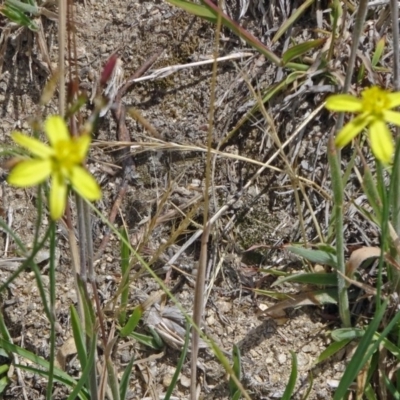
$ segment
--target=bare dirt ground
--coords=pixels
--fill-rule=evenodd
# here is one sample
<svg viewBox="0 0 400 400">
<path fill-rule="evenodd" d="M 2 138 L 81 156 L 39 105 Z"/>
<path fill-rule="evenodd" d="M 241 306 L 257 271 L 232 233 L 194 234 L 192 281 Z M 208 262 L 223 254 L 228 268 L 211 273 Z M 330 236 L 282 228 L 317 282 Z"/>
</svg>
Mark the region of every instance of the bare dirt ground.
<svg viewBox="0 0 400 400">
<path fill-rule="evenodd" d="M 289 378 L 292 351 L 298 355 L 299 377 L 295 399 L 301 399 L 309 388 L 311 374 L 313 382 L 309 399 L 331 399 L 334 382 L 340 378 L 344 365 L 337 360 L 314 368 L 313 363 L 329 342 L 327 332 L 339 321 L 326 317 L 329 311 L 317 306 L 289 309 L 276 318 L 259 317 L 260 307 L 274 305 L 274 300 L 254 295 L 253 288 L 269 289 L 275 278 L 264 271 L 270 268 L 291 271 L 301 266 L 282 249 L 282 244 L 302 240 L 290 178 L 283 172 L 266 169 L 244 193 L 242 188 L 260 166 L 235 159 L 220 157 L 215 161 L 211 213 L 215 212 L 235 195 L 239 199 L 215 225 L 210 242 L 210 275 L 216 278 L 209 286 L 210 293 L 205 312 L 205 330 L 230 354 L 234 343 L 242 350 L 243 382 L 253 399 L 280 399 Z M 91 94 L 94 90 L 102 65 L 116 51 L 123 62 L 126 77 L 130 76 L 150 57 L 161 48 L 162 52 L 153 68 L 195 61 L 212 55 L 215 26 L 190 16 L 161 1 L 99 0 L 89 4 L 76 3 L 75 19 L 78 43 L 78 68 L 82 88 Z M 141 248 L 147 261 L 169 240 L 182 219 L 179 209 L 184 213 L 193 210 L 193 223 L 168 246 L 155 265 L 172 288 L 185 275 L 176 297 L 190 313 L 193 302 L 193 278 L 199 251 L 198 240 L 174 262 L 173 271 L 161 269 L 198 227 L 202 216 L 198 203 L 199 186 L 204 178 L 205 153 L 198 151 L 165 151 L 157 150 L 134 155 L 135 173 L 121 207 L 121 216 L 116 219 L 117 227 L 122 225 L 122 216 L 129 229 L 131 243 Z M 136 84 L 124 99 L 125 104 L 136 107 L 154 127 L 165 142 L 197 146 L 206 145 L 211 84 L 211 65 L 187 69 L 163 79 Z M 38 100 L 49 75 L 37 45 L 24 35 L 10 39 L 0 80 L 1 123 L 0 140 L 10 144 L 10 132 L 15 128 L 28 131 L 32 116 L 57 112 L 55 103 L 39 109 Z M 254 102 L 242 72 L 254 87 L 264 88 L 274 83 L 282 72 L 254 52 L 254 57 L 221 63 L 218 68 L 213 146 L 217 146 Z M 33 273 L 28 271 L 17 278 L 2 301 L 4 311 L 14 342 L 43 357 L 49 357 L 48 324 L 43 312 Z M 153 351 L 131 340 L 120 340 L 116 346 L 115 363 L 121 370 L 133 356 L 137 361 L 131 381 L 129 399 L 162 398 L 173 374 L 180 352 L 168 346 L 162 353 Z M 328 114 L 321 112 L 299 134 L 286 150 L 299 174 L 330 192 L 326 180 L 326 147 Z M 282 142 L 286 140 L 324 98 L 324 94 L 292 91 L 268 104 Z M 33 241 L 35 218 L 34 191 L 13 189 L 5 182 L 6 172 L 2 171 L 1 195 L 3 216 L 28 246 Z M 69 306 L 76 301 L 65 233 L 60 225 L 58 246 L 57 291 L 58 349 L 71 337 Z M 276 151 L 264 119 L 247 122 L 220 150 L 264 162 Z M 97 205 L 106 216 L 110 211 L 121 184 L 121 159 L 104 146 L 95 145 L 87 165 L 101 184 L 105 196 Z M 119 243 L 113 236 L 96 266 L 100 295 L 106 310 L 115 291 L 121 273 Z M 227 399 L 228 390 L 225 372 L 208 350 L 200 350 L 200 360 L 204 367 L 199 380 L 204 399 Z M 23 373 L 21 382 L 15 380 L 6 391 L 5 398 L 21 398 L 24 389 L 29 399 L 44 399 L 45 381 L 32 374 Z M 268 45 L 272 33 L 284 20 L 277 8 L 266 12 L 263 26 L 251 12 L 243 19 L 253 33 Z M 0 239 L 1 258 L 0 277 L 2 283 L 19 264 L 13 243 L 3 233 Z M 159 288 L 147 275 L 131 282 L 130 304 L 136 305 L 144 294 L 150 295 Z M 115 123 L 109 112 L 102 120 L 94 138 L 102 143 L 117 140 Z M 52 66 L 57 64 L 57 24 L 42 18 Z M 325 199 L 321 193 L 305 185 L 311 202 L 323 229 L 327 229 Z M 223 29 L 220 45 L 220 55 L 249 50 L 239 39 Z M 309 9 L 300 20 L 292 36 L 304 40 L 311 35 L 309 27 L 315 25 L 315 13 Z M 140 124 L 127 117 L 131 142 L 149 143 L 155 140 Z M 189 362 L 186 362 L 174 396 L 178 399 L 188 399 Z M 310 212 L 302 206 L 309 241 L 317 239 Z M 108 230 L 94 217 L 93 232 L 97 247 Z M 76 359 L 71 355 L 67 360 L 66 370 L 73 375 Z M 158 222 L 147 238 L 148 220 L 156 215 Z M 42 272 L 46 283 L 48 266 L 43 253 Z M 233 216 L 239 216 L 231 229 L 223 231 Z M 285 44 L 283 39 L 272 49 L 279 53 Z M 54 398 L 65 398 L 64 388 L 60 387 Z M 272 163 L 273 167 L 285 169 L 277 157 Z M 292 285 L 278 290 L 296 292 L 296 287 Z M 47 216 L 41 222 L 46 226 Z"/>
</svg>

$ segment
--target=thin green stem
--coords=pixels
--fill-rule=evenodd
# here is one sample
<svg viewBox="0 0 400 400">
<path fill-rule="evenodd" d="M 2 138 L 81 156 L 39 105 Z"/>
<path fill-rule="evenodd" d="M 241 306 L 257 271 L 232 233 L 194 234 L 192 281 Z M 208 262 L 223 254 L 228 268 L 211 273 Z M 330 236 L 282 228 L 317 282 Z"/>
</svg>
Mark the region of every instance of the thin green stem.
<svg viewBox="0 0 400 400">
<path fill-rule="evenodd" d="M 339 160 L 338 159 L 333 136 L 331 135 L 329 139 L 328 150 L 328 160 L 330 165 L 332 180 L 332 188 L 334 196 L 334 212 L 333 216 L 335 221 L 336 248 L 337 256 L 337 268 L 340 273 L 337 275 L 338 283 L 339 313 L 344 327 L 350 327 L 351 323 L 348 297 L 346 281 L 344 277 L 346 273 L 345 268 L 343 222 L 343 195 L 344 191 Z"/>
<path fill-rule="evenodd" d="M 50 357 L 49 366 L 49 377 L 47 386 L 46 397 L 47 400 L 52 400 L 52 391 L 54 379 L 55 344 L 56 337 L 55 332 L 55 327 L 56 317 L 55 308 L 56 294 L 55 290 L 56 284 L 55 274 L 56 242 L 55 227 L 55 223 L 52 221 L 50 224 L 50 255 L 49 278 L 49 285 L 50 307 L 50 312 L 53 317 L 49 320 L 50 324 L 50 350 L 49 359 Z"/>
</svg>

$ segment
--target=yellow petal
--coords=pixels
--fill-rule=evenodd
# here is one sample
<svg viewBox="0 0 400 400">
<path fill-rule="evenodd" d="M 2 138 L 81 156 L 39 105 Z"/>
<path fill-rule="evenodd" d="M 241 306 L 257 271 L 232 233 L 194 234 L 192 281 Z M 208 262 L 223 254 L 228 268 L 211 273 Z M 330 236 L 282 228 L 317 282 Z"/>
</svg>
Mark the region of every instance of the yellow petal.
<svg viewBox="0 0 400 400">
<path fill-rule="evenodd" d="M 370 128 L 370 134 L 371 148 L 376 158 L 382 162 L 386 164 L 390 162 L 394 151 L 394 147 L 392 137 L 390 132 L 386 125 L 383 121 L 378 120 L 371 123 Z"/>
<path fill-rule="evenodd" d="M 400 112 L 399 112 L 387 110 L 383 113 L 384 120 L 389 123 L 392 123 L 396 125 L 400 126 Z"/>
<path fill-rule="evenodd" d="M 51 173 L 51 160 L 39 160 L 35 159 L 33 160 L 29 160 L 23 161 L 15 166 L 10 173 L 7 180 L 8 180 L 9 184 L 19 187 L 31 187 L 43 182 Z"/>
<path fill-rule="evenodd" d="M 77 193 L 82 197 L 90 201 L 100 200 L 101 196 L 101 190 L 98 184 L 94 178 L 83 168 L 79 166 L 74 166 L 71 172 L 70 179 L 72 186 Z"/>
<path fill-rule="evenodd" d="M 340 94 L 338 95 L 332 95 L 327 98 L 325 107 L 329 110 L 333 111 L 352 112 L 362 112 L 362 101 L 356 97 L 346 94 Z"/>
<path fill-rule="evenodd" d="M 91 137 L 89 134 L 85 134 L 75 139 L 75 144 L 79 162 L 83 162 L 85 159 L 90 146 L 91 141 Z"/>
<path fill-rule="evenodd" d="M 399 106 L 400 106 L 400 92 L 396 92 L 394 93 L 388 93 L 387 96 L 390 102 L 389 108 L 393 108 Z"/>
<path fill-rule="evenodd" d="M 53 220 L 57 220 L 62 217 L 65 209 L 67 196 L 67 185 L 64 179 L 60 173 L 52 174 L 51 186 L 50 191 L 50 215 Z"/>
<path fill-rule="evenodd" d="M 340 148 L 345 146 L 356 136 L 367 126 L 370 120 L 366 114 L 362 114 L 352 120 L 344 126 L 337 136 L 335 140 L 335 145 Z"/>
<path fill-rule="evenodd" d="M 23 147 L 27 149 L 34 155 L 40 158 L 47 158 L 53 155 L 54 153 L 53 149 L 47 145 L 35 138 L 30 137 L 19 132 L 13 132 L 11 136 L 14 142 Z"/>
<path fill-rule="evenodd" d="M 62 141 L 66 141 L 70 140 L 70 135 L 65 122 L 59 115 L 54 115 L 47 118 L 44 125 L 45 132 L 49 140 L 51 145 L 54 146 L 57 142 Z"/>
</svg>

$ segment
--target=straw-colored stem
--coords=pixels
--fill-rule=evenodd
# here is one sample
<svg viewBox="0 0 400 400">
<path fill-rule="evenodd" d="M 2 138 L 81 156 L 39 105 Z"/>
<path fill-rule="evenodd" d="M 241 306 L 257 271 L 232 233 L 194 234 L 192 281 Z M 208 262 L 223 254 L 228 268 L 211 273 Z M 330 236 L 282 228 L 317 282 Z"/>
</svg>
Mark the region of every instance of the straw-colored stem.
<svg viewBox="0 0 400 400">
<path fill-rule="evenodd" d="M 222 24 L 222 16 L 220 11 L 221 7 L 219 7 L 216 30 L 214 45 L 214 60 L 211 83 L 209 122 L 207 145 L 204 197 L 204 208 L 203 219 L 205 228 L 202 235 L 201 244 L 201 250 L 196 281 L 193 315 L 194 324 L 201 328 L 204 308 L 204 299 L 206 272 L 208 249 L 208 241 L 211 225 L 209 222 L 209 190 L 211 186 L 211 175 L 212 155 L 211 151 L 214 114 L 214 107 L 217 72 L 217 61 L 221 28 Z M 200 336 L 198 331 L 193 327 L 192 331 L 191 376 L 190 396 L 191 400 L 197 400 L 197 363 L 199 343 Z"/>
</svg>

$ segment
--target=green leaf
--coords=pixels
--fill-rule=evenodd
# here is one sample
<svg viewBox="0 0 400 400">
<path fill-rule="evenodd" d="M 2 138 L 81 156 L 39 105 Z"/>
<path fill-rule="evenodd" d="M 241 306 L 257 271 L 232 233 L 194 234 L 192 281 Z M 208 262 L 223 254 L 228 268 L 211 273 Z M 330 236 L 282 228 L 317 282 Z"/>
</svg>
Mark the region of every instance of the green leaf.
<svg viewBox="0 0 400 400">
<path fill-rule="evenodd" d="M 260 289 L 253 289 L 253 292 L 259 295 L 270 297 L 277 300 L 283 300 L 290 299 L 291 297 L 289 294 L 285 293 L 280 293 L 275 291 L 271 291 Z"/>
<path fill-rule="evenodd" d="M 348 364 L 337 389 L 333 398 L 333 400 L 340 400 L 344 398 L 349 387 L 359 372 L 377 349 L 381 342 L 394 328 L 400 319 L 400 311 L 394 316 L 376 341 L 371 344 L 373 337 L 377 330 L 387 309 L 388 300 L 386 300 L 376 312 L 373 318 L 360 341 L 358 346 L 352 358 Z"/>
<path fill-rule="evenodd" d="M 159 350 L 164 347 L 162 343 L 161 347 L 159 343 L 151 336 L 149 336 L 135 332 L 132 332 L 129 336 L 133 338 L 142 344 L 156 350 Z"/>
<path fill-rule="evenodd" d="M 386 38 L 384 35 L 377 43 L 375 51 L 372 58 L 371 63 L 373 67 L 376 67 L 379 62 L 381 58 L 385 47 Z"/>
<path fill-rule="evenodd" d="M 365 332 L 363 329 L 357 328 L 341 328 L 331 332 L 331 336 L 334 341 L 339 342 L 346 340 L 351 340 L 359 338 L 363 336 Z"/>
<path fill-rule="evenodd" d="M 186 357 L 188 351 L 190 335 L 190 324 L 186 322 L 186 329 L 185 340 L 183 348 L 179 359 L 173 376 L 170 384 L 167 390 L 164 400 L 169 400 L 176 385 Z"/>
<path fill-rule="evenodd" d="M 315 362 L 315 364 L 317 364 L 324 361 L 328 359 L 334 355 L 348 344 L 353 339 L 342 339 L 344 340 L 332 342 L 319 356 Z"/>
<path fill-rule="evenodd" d="M 0 337 L 0 346 L 10 353 L 14 353 L 42 367 L 42 369 L 27 366 L 22 364 L 18 364 L 18 368 L 25 370 L 34 372 L 43 377 L 48 378 L 48 374 L 50 363 L 46 360 L 26 350 L 7 341 Z M 54 377 L 55 381 L 59 382 L 64 384 L 72 389 L 77 385 L 77 381 L 69 376 L 68 374 L 58 368 L 54 368 Z M 83 400 L 89 400 L 88 392 L 82 389 L 78 396 Z"/>
<path fill-rule="evenodd" d="M 82 370 L 86 368 L 87 362 L 86 348 L 85 341 L 85 336 L 81 324 L 78 314 L 73 305 L 70 306 L 71 320 L 71 324 L 73 333 L 74 341 L 77 351 L 78 356 Z"/>
<path fill-rule="evenodd" d="M 168 2 L 186 11 L 191 14 L 196 16 L 207 20 L 214 23 L 217 21 L 217 17 L 216 13 L 207 7 L 189 1 L 181 0 L 168 0 Z"/>
<path fill-rule="evenodd" d="M 84 369 L 83 368 L 82 374 L 80 378 L 75 387 L 68 397 L 68 399 L 66 400 L 75 400 L 78 395 L 81 391 L 85 384 L 87 382 L 92 369 L 95 368 L 95 357 L 97 345 L 97 340 L 96 335 L 91 339 L 93 339 L 91 342 L 91 346 L 88 359 Z"/>
<path fill-rule="evenodd" d="M 13 22 L 21 26 L 24 26 L 35 32 L 38 31 L 38 27 L 36 23 L 22 12 L 18 9 L 17 9 L 10 5 L 5 5 L 1 7 L 0 8 L 0 13 L 7 17 L 9 19 Z"/>
<path fill-rule="evenodd" d="M 385 373 L 384 375 L 384 380 L 387 388 L 390 392 L 394 400 L 400 400 L 400 394 L 392 383 L 389 379 Z"/>
<path fill-rule="evenodd" d="M 124 400 L 125 399 L 128 392 L 130 378 L 134 362 L 134 358 L 132 355 L 132 357 L 125 369 L 123 375 L 121 379 L 119 388 L 120 394 L 120 399 Z"/>
<path fill-rule="evenodd" d="M 160 348 L 164 347 L 164 343 L 162 339 L 156 330 L 151 326 L 149 326 L 148 329 L 152 335 L 156 344 Z"/>
<path fill-rule="evenodd" d="M 292 361 L 292 367 L 291 372 L 288 383 L 286 387 L 283 395 L 281 399 L 282 400 L 290 400 L 294 391 L 297 379 L 298 373 L 298 371 L 297 358 L 295 353 L 291 351 Z"/>
<path fill-rule="evenodd" d="M 320 250 L 307 249 L 302 247 L 288 246 L 287 250 L 311 262 L 319 264 L 326 265 L 336 268 L 337 266 L 337 259 L 335 254 L 330 253 L 326 251 Z"/>
<path fill-rule="evenodd" d="M 1 395 L 9 384 L 10 383 L 9 379 L 5 376 L 0 379 L 0 393 Z"/>
<path fill-rule="evenodd" d="M 6 0 L 5 3 L 8 6 L 10 6 L 19 11 L 32 14 L 36 16 L 39 15 L 39 10 L 35 3 L 28 3 L 17 0 Z"/>
<path fill-rule="evenodd" d="M 129 336 L 134 331 L 138 324 L 142 316 L 143 312 L 141 305 L 135 307 L 125 326 L 120 330 L 120 336 L 123 337 Z"/>
<path fill-rule="evenodd" d="M 120 231 L 121 237 L 121 265 L 122 277 L 120 286 L 121 296 L 120 307 L 121 311 L 118 318 L 120 325 L 125 324 L 126 320 L 126 308 L 128 303 L 129 291 L 129 281 L 130 259 L 130 250 L 128 245 L 127 247 L 127 243 L 129 243 L 128 234 L 127 230 L 123 226 Z"/>
<path fill-rule="evenodd" d="M 234 373 L 236 377 L 240 382 L 241 378 L 241 356 L 239 347 L 235 344 L 234 344 L 232 352 L 233 364 L 232 368 Z M 234 380 L 230 377 L 228 385 L 231 398 L 234 399 L 237 394 L 241 395 L 241 393 Z"/>
<path fill-rule="evenodd" d="M 4 365 L 0 365 L 0 375 L 4 374 L 5 373 L 9 370 L 9 365 L 7 364 L 2 364 Z"/>
<path fill-rule="evenodd" d="M 289 281 L 294 282 L 306 284 L 316 285 L 333 286 L 337 286 L 337 273 L 304 273 L 300 274 L 295 274 L 280 278 L 270 286 L 272 287 Z"/>
<path fill-rule="evenodd" d="M 314 40 L 306 42 L 301 43 L 291 47 L 283 54 L 282 59 L 284 65 L 288 63 L 290 61 L 297 58 L 311 50 L 315 48 L 319 47 L 325 43 L 326 39 L 316 39 L 318 40 Z"/>
</svg>

